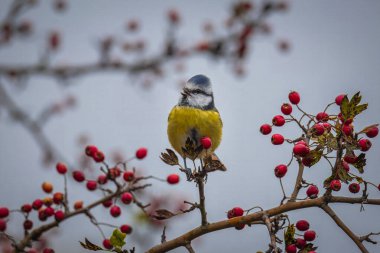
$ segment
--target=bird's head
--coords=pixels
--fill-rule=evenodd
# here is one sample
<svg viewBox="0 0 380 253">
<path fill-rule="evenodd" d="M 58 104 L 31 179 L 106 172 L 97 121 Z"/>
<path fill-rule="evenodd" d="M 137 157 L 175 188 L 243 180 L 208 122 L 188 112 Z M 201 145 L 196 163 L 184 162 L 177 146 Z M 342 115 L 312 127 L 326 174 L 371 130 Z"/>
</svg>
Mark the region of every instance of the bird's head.
<svg viewBox="0 0 380 253">
<path fill-rule="evenodd" d="M 186 83 L 181 93 L 181 97 L 179 101 L 179 106 L 188 106 L 203 109 L 209 110 L 214 108 L 214 102 L 212 89 L 211 84 L 209 78 L 203 75 L 196 75 L 189 79 Z"/>
</svg>

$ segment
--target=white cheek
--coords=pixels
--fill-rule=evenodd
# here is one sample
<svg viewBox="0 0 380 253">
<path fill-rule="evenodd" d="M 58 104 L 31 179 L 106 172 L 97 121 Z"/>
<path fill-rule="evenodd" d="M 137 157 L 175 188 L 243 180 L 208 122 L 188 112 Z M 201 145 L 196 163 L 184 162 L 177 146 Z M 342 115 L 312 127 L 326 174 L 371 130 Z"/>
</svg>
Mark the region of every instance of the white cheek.
<svg viewBox="0 0 380 253">
<path fill-rule="evenodd" d="M 212 97 L 208 96 L 200 95 L 196 95 L 198 96 L 193 96 L 189 97 L 189 103 L 192 105 L 197 106 L 204 107 L 208 105 L 212 102 Z"/>
</svg>

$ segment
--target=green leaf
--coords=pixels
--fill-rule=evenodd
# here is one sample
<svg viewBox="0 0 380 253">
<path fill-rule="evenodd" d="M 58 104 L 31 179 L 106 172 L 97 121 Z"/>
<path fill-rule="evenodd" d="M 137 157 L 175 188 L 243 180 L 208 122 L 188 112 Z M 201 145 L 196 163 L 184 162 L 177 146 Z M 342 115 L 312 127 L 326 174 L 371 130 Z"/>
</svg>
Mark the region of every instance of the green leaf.
<svg viewBox="0 0 380 253">
<path fill-rule="evenodd" d="M 290 224 L 292 225 L 289 225 L 287 229 L 285 230 L 284 235 L 285 245 L 289 245 L 294 243 L 295 241 L 294 237 L 295 235 L 295 231 L 294 224 Z"/>
<path fill-rule="evenodd" d="M 319 162 L 322 156 L 323 152 L 324 151 L 320 150 L 314 149 L 316 150 L 312 150 L 303 158 L 306 159 L 307 159 L 311 161 L 310 166 L 307 167 L 310 167 L 314 165 Z"/>
<path fill-rule="evenodd" d="M 348 118 L 349 112 L 350 110 L 349 106 L 350 106 L 349 104 L 349 100 L 347 96 L 346 95 L 342 101 L 341 106 L 341 111 L 342 115 L 344 118 Z"/>
<path fill-rule="evenodd" d="M 357 158 L 356 162 L 352 165 L 360 172 L 358 173 L 362 173 L 364 172 L 364 168 L 366 164 L 366 160 L 365 155 L 364 153 L 361 153 Z"/>
<path fill-rule="evenodd" d="M 365 110 L 366 110 L 368 106 L 367 102 L 366 104 L 359 105 L 353 108 L 352 113 L 355 116 L 359 114 Z"/>
<path fill-rule="evenodd" d="M 126 234 L 121 232 L 119 229 L 115 229 L 110 239 L 111 244 L 116 248 L 121 248 L 125 245 L 125 241 L 124 240 L 126 236 Z"/>
<path fill-rule="evenodd" d="M 341 167 L 343 166 L 339 166 L 338 171 L 338 176 L 340 180 L 346 183 L 349 183 L 347 182 L 352 181 L 353 177 L 350 176 L 347 171 L 343 168 Z"/>
<path fill-rule="evenodd" d="M 358 92 L 351 98 L 350 102 L 347 97 L 346 95 L 342 101 L 341 108 L 341 112 L 343 117 L 346 121 L 348 119 L 352 119 L 356 116 L 362 112 L 367 109 L 368 104 L 364 104 L 360 105 L 359 104 L 361 101 L 361 97 L 360 92 Z"/>
<path fill-rule="evenodd" d="M 335 178 L 332 176 L 329 177 L 324 180 L 324 188 L 329 188 L 330 186 L 331 181 Z"/>
</svg>

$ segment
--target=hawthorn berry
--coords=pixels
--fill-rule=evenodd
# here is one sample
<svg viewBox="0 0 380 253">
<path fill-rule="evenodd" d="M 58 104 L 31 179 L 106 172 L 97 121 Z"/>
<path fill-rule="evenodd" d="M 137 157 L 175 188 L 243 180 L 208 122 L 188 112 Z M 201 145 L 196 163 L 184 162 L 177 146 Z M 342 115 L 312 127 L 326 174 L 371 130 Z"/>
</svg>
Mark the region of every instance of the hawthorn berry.
<svg viewBox="0 0 380 253">
<path fill-rule="evenodd" d="M 239 224 L 235 226 L 236 231 L 237 230 L 241 230 L 244 229 L 244 228 L 246 224 Z"/>
<path fill-rule="evenodd" d="M 83 172 L 81 171 L 76 170 L 75 172 L 74 170 L 72 174 L 74 179 L 75 180 L 78 182 L 83 182 L 85 180 L 85 176 Z"/>
<path fill-rule="evenodd" d="M 339 191 L 341 188 L 341 184 L 340 180 L 334 179 L 336 180 L 332 180 L 330 184 L 330 188 L 334 191 Z"/>
<path fill-rule="evenodd" d="M 124 224 L 120 226 L 120 231 L 123 233 L 127 234 L 131 234 L 133 229 L 132 228 L 131 226 L 127 224 Z"/>
<path fill-rule="evenodd" d="M 32 210 L 32 205 L 28 204 L 24 204 L 21 208 L 21 211 L 27 213 L 31 212 Z"/>
<path fill-rule="evenodd" d="M 360 139 L 358 142 L 359 147 L 360 145 L 360 150 L 364 152 L 368 151 L 371 148 L 372 144 L 370 140 L 366 139 Z"/>
<path fill-rule="evenodd" d="M 51 50 L 57 50 L 60 45 L 61 40 L 60 35 L 57 31 L 54 31 L 50 33 L 49 38 L 49 45 Z"/>
<path fill-rule="evenodd" d="M 112 206 L 113 202 L 112 199 L 108 199 L 110 200 L 107 200 L 102 203 L 104 207 L 108 208 L 108 207 Z"/>
<path fill-rule="evenodd" d="M 65 174 L 67 171 L 68 170 L 67 167 L 64 163 L 61 162 L 56 164 L 56 169 L 59 174 Z"/>
<path fill-rule="evenodd" d="M 10 213 L 8 208 L 6 207 L 1 207 L 0 210 L 0 218 L 4 218 L 8 217 L 9 213 Z"/>
<path fill-rule="evenodd" d="M 308 144 L 303 140 L 298 141 L 295 145 L 303 145 L 308 146 Z"/>
<path fill-rule="evenodd" d="M 304 235 L 304 239 L 307 241 L 313 241 L 315 239 L 316 235 L 315 231 L 311 230 L 309 230 L 305 232 Z"/>
<path fill-rule="evenodd" d="M 271 133 L 272 129 L 271 125 L 267 124 L 263 124 L 260 128 L 260 132 L 264 135 L 269 135 L 267 134 Z"/>
<path fill-rule="evenodd" d="M 107 249 L 112 249 L 113 247 L 109 239 L 104 239 L 103 242 L 103 247 Z"/>
<path fill-rule="evenodd" d="M 123 179 L 128 182 L 132 181 L 134 178 L 134 173 L 131 171 L 127 171 L 123 173 Z"/>
<path fill-rule="evenodd" d="M 126 192 L 122 194 L 121 197 L 121 201 L 125 204 L 130 204 L 133 200 L 133 195 L 131 193 L 127 192 Z"/>
<path fill-rule="evenodd" d="M 40 209 L 38 212 L 38 217 L 40 221 L 46 221 L 48 217 L 47 216 L 44 209 Z"/>
<path fill-rule="evenodd" d="M 347 118 L 349 119 L 344 120 L 344 125 L 348 125 L 352 124 L 353 120 L 352 118 Z"/>
<path fill-rule="evenodd" d="M 121 174 L 121 172 L 119 168 L 115 167 L 113 169 L 112 167 L 109 171 L 109 177 L 112 179 L 118 178 Z"/>
<path fill-rule="evenodd" d="M 55 253 L 55 251 L 51 248 L 46 248 L 41 252 L 44 253 Z"/>
<path fill-rule="evenodd" d="M 312 157 L 303 157 L 302 160 L 302 164 L 307 167 L 311 167 L 313 162 L 314 161 Z"/>
<path fill-rule="evenodd" d="M 116 217 L 120 216 L 121 212 L 121 210 L 119 206 L 115 205 L 110 208 L 110 212 L 111 216 Z"/>
<path fill-rule="evenodd" d="M 300 144 L 296 144 L 293 148 L 293 153 L 296 155 L 303 157 L 307 155 L 310 151 L 309 147 L 306 145 Z"/>
<path fill-rule="evenodd" d="M 177 184 L 179 182 L 180 178 L 178 174 L 170 174 L 167 178 L 167 182 L 170 184 Z"/>
<path fill-rule="evenodd" d="M 51 193 L 53 190 L 53 185 L 49 182 L 43 182 L 43 184 L 41 186 L 44 192 L 49 193 Z"/>
<path fill-rule="evenodd" d="M 347 94 L 342 94 L 338 95 L 335 99 L 335 103 L 340 106 L 343 100 L 346 95 Z"/>
<path fill-rule="evenodd" d="M 295 244 L 291 244 L 287 246 L 286 249 L 286 253 L 296 253 L 297 252 L 297 248 Z"/>
<path fill-rule="evenodd" d="M 298 222 L 297 220 L 296 227 L 297 229 L 301 231 L 305 231 L 309 229 L 309 225 L 310 226 L 308 221 L 306 220 L 299 220 Z"/>
<path fill-rule="evenodd" d="M 7 226 L 7 224 L 5 220 L 1 219 L 0 220 L 0 231 L 3 232 L 6 230 Z"/>
<path fill-rule="evenodd" d="M 353 127 L 350 125 L 343 125 L 341 129 L 343 133 L 347 136 L 350 136 L 353 132 Z"/>
<path fill-rule="evenodd" d="M 141 147 L 143 148 L 140 148 L 137 150 L 135 155 L 137 159 L 142 159 L 146 157 L 148 149 L 147 151 L 147 148 Z"/>
<path fill-rule="evenodd" d="M 281 112 L 285 115 L 290 115 L 292 112 L 292 106 L 288 103 L 284 103 L 281 107 Z"/>
<path fill-rule="evenodd" d="M 298 104 L 300 101 L 300 96 L 298 92 L 294 91 L 290 92 L 288 96 L 289 100 L 292 104 Z"/>
<path fill-rule="evenodd" d="M 345 171 L 348 172 L 350 171 L 350 169 L 349 165 L 346 161 L 342 160 L 342 166 Z"/>
<path fill-rule="evenodd" d="M 354 194 L 359 192 L 360 190 L 360 185 L 357 183 L 351 183 L 349 186 L 349 190 L 351 193 L 355 193 Z"/>
<path fill-rule="evenodd" d="M 327 122 L 323 122 L 323 124 L 322 122 L 323 126 L 327 133 L 328 132 L 329 133 L 330 132 L 332 127 L 331 128 L 331 124 Z"/>
<path fill-rule="evenodd" d="M 243 216 L 244 212 L 244 210 L 240 207 L 235 207 L 233 208 L 227 212 L 227 216 L 229 220 L 230 219 L 236 217 Z"/>
<path fill-rule="evenodd" d="M 376 137 L 377 136 L 379 131 L 378 127 L 375 126 L 368 130 L 366 132 L 367 137 L 372 138 Z"/>
<path fill-rule="evenodd" d="M 65 215 L 63 211 L 61 210 L 59 210 L 55 212 L 54 217 L 55 215 L 55 220 L 58 221 L 62 221 L 64 219 Z"/>
<path fill-rule="evenodd" d="M 272 121 L 273 125 L 277 126 L 279 127 L 284 125 L 285 124 L 285 120 L 283 116 L 281 115 L 277 115 L 273 117 Z"/>
<path fill-rule="evenodd" d="M 43 205 L 44 204 L 42 200 L 41 199 L 38 199 L 34 200 L 32 204 L 32 208 L 35 210 L 39 210 Z"/>
<path fill-rule="evenodd" d="M 202 139 L 201 137 L 201 141 L 200 139 L 203 149 L 208 149 L 212 146 L 212 142 L 210 138 L 208 137 L 203 137 Z"/>
<path fill-rule="evenodd" d="M 33 222 L 32 221 L 27 219 L 27 220 L 24 221 L 23 226 L 25 230 L 29 230 L 32 229 L 33 225 Z"/>
<path fill-rule="evenodd" d="M 97 181 L 100 185 L 103 185 L 107 183 L 108 179 L 106 175 L 102 174 L 103 175 L 99 175 Z"/>
<path fill-rule="evenodd" d="M 103 162 L 105 160 L 105 156 L 103 152 L 98 150 L 93 156 L 94 161 L 98 163 Z"/>
<path fill-rule="evenodd" d="M 283 144 L 284 140 L 284 137 L 280 134 L 273 134 L 271 138 L 271 141 L 273 145 L 279 145 Z"/>
<path fill-rule="evenodd" d="M 313 132 L 316 136 L 320 136 L 324 134 L 325 130 L 325 128 L 323 124 L 315 124 L 313 127 Z"/>
<path fill-rule="evenodd" d="M 93 191 L 97 189 L 97 182 L 93 180 L 89 180 L 88 182 L 87 180 L 86 186 L 89 191 Z"/>
<path fill-rule="evenodd" d="M 329 115 L 325 112 L 319 112 L 316 116 L 317 121 L 322 122 L 327 122 L 329 119 Z"/>
<path fill-rule="evenodd" d="M 55 212 L 53 208 L 51 207 L 46 207 L 44 210 L 45 215 L 48 217 L 53 216 Z"/>
<path fill-rule="evenodd" d="M 43 201 L 44 205 L 48 207 L 52 205 L 53 203 L 53 198 L 49 197 L 45 197 L 42 201 Z"/>
<path fill-rule="evenodd" d="M 98 148 L 96 146 L 92 145 L 88 145 L 85 150 L 86 155 L 90 157 L 94 157 L 94 155 L 98 152 Z"/>
<path fill-rule="evenodd" d="M 307 190 L 306 193 L 308 197 L 312 199 L 317 198 L 319 191 L 318 187 L 315 185 L 310 185 Z"/>
<path fill-rule="evenodd" d="M 306 246 L 307 242 L 303 239 L 301 238 L 297 238 L 295 244 L 297 248 L 302 249 Z"/>
<path fill-rule="evenodd" d="M 59 204 L 62 203 L 62 202 L 64 198 L 64 194 L 60 192 L 57 192 L 53 194 L 53 201 L 55 204 Z"/>
<path fill-rule="evenodd" d="M 274 172 L 276 177 L 281 178 L 287 173 L 287 166 L 283 164 L 279 164 L 281 165 L 276 166 Z"/>
<path fill-rule="evenodd" d="M 74 209 L 77 210 L 84 208 L 83 207 L 83 201 L 79 201 L 81 200 L 77 201 L 74 203 Z"/>
<path fill-rule="evenodd" d="M 346 154 L 343 159 L 344 159 L 344 161 L 350 164 L 354 164 L 356 163 L 358 158 L 353 154 Z"/>
</svg>

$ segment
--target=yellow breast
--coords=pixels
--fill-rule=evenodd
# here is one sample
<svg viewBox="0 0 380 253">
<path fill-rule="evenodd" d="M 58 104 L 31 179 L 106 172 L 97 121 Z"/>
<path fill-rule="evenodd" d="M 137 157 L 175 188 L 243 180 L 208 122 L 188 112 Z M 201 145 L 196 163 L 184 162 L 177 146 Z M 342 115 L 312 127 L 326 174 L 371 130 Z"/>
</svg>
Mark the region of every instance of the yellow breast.
<svg viewBox="0 0 380 253">
<path fill-rule="evenodd" d="M 167 131 L 169 140 L 171 144 L 176 151 L 183 156 L 182 150 L 188 137 L 193 137 L 196 133 L 198 144 L 200 138 L 207 136 L 211 138 L 212 142 L 211 153 L 219 146 L 222 136 L 222 122 L 218 110 L 203 110 L 190 107 L 179 106 L 175 106 L 172 110 L 169 115 L 168 122 L 168 127 Z"/>
</svg>

